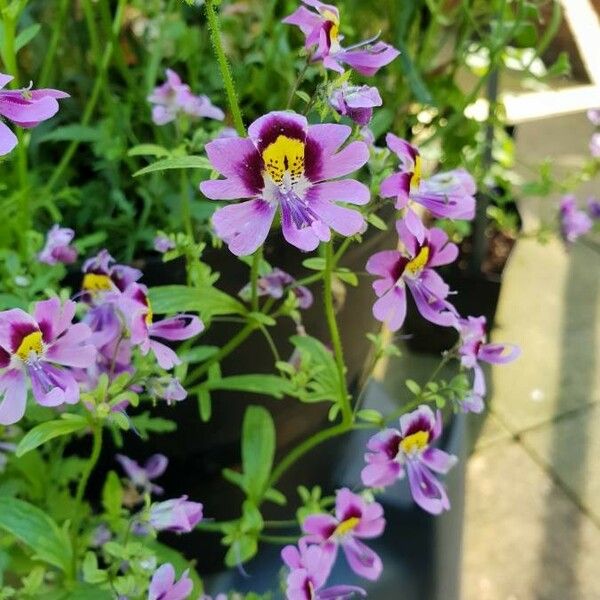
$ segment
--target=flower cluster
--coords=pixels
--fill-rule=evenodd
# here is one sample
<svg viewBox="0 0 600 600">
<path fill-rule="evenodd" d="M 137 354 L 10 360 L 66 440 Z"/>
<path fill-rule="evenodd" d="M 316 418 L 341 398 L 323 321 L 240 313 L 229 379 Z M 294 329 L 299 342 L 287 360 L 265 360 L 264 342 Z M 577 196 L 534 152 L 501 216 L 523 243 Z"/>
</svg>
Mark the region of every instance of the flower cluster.
<svg viewBox="0 0 600 600">
<path fill-rule="evenodd" d="M 578 207 L 576 198 L 572 195 L 566 195 L 561 199 L 559 207 L 560 232 L 563 240 L 567 247 L 572 245 L 577 239 L 590 231 L 593 226 L 593 218 L 597 218 L 598 212 L 598 202 L 590 198 L 589 207 L 589 215 Z"/>
</svg>

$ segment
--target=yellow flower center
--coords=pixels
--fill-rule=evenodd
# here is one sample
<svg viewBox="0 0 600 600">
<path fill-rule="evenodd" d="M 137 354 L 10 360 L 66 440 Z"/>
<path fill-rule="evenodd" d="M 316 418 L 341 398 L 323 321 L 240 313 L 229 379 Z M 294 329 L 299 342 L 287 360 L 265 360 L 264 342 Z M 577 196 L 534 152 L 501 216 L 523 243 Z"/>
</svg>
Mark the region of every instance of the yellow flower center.
<svg viewBox="0 0 600 600">
<path fill-rule="evenodd" d="M 304 166 L 305 144 L 300 140 L 283 135 L 279 135 L 275 141 L 270 144 L 262 153 L 262 157 L 268 174 L 276 185 L 281 185 L 284 181 L 286 174 L 289 174 L 290 184 L 298 182 L 304 173 Z"/>
<path fill-rule="evenodd" d="M 16 351 L 16 354 L 21 360 L 26 361 L 32 352 L 38 355 L 42 353 L 43 347 L 42 333 L 39 331 L 34 331 L 24 337 Z"/>
<path fill-rule="evenodd" d="M 429 259 L 430 250 L 428 246 L 423 246 L 415 258 L 408 262 L 405 268 L 408 272 L 414 276 L 420 272 L 426 265 Z"/>
<path fill-rule="evenodd" d="M 147 300 L 147 312 L 144 318 L 146 324 L 149 328 L 152 325 L 153 321 L 153 311 L 149 300 Z"/>
<path fill-rule="evenodd" d="M 334 531 L 333 536 L 342 536 L 354 530 L 360 522 L 360 519 L 357 517 L 351 517 L 345 520 L 338 525 Z"/>
<path fill-rule="evenodd" d="M 401 449 L 404 453 L 409 454 L 415 451 L 424 450 L 422 449 L 426 448 L 429 440 L 429 432 L 425 431 L 418 431 L 408 436 L 402 440 L 399 445 Z"/>
<path fill-rule="evenodd" d="M 84 275 L 82 286 L 83 290 L 93 293 L 103 291 L 109 291 L 114 289 L 114 285 L 111 279 L 107 275 L 92 273 L 88 273 Z"/>
<path fill-rule="evenodd" d="M 421 182 L 422 176 L 422 160 L 420 156 L 415 157 L 415 163 L 413 173 L 410 182 L 410 189 L 414 190 L 418 188 Z"/>
</svg>

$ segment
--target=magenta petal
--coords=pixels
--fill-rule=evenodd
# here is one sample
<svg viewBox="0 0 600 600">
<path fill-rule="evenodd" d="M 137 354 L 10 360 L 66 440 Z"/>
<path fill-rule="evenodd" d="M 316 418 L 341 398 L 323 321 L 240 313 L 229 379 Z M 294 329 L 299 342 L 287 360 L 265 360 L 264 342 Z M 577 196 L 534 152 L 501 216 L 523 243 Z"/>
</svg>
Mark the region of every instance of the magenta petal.
<svg viewBox="0 0 600 600">
<path fill-rule="evenodd" d="M 427 512 L 436 515 L 441 513 L 445 510 L 449 510 L 450 505 L 446 491 L 444 487 L 431 473 L 426 467 L 414 461 L 409 461 L 407 465 L 407 469 L 411 493 L 416 503 Z"/>
<path fill-rule="evenodd" d="M 343 550 L 349 565 L 356 574 L 369 580 L 374 581 L 378 579 L 383 569 L 383 565 L 379 556 L 370 548 L 352 536 L 348 536 L 342 543 Z"/>
<path fill-rule="evenodd" d="M 369 150 L 367 145 L 361 141 L 355 141 L 348 145 L 335 155 L 324 155 L 322 158 L 322 165 L 320 171 L 320 180 L 331 179 L 345 176 L 361 168 L 369 159 Z"/>
<path fill-rule="evenodd" d="M 255 145 L 259 152 L 277 139 L 280 135 L 284 135 L 304 141 L 308 124 L 306 117 L 290 111 L 273 111 L 255 120 L 248 128 L 248 134 L 250 139 Z"/>
<path fill-rule="evenodd" d="M 422 462 L 433 471 L 441 474 L 445 474 L 458 462 L 458 458 L 455 456 L 436 448 L 428 448 L 422 453 L 421 458 Z"/>
<path fill-rule="evenodd" d="M 308 534 L 314 536 L 322 541 L 327 540 L 333 533 L 338 523 L 334 517 L 328 514 L 315 514 L 307 516 L 302 525 L 303 531 Z"/>
<path fill-rule="evenodd" d="M 484 344 L 480 349 L 478 353 L 477 358 L 485 362 L 493 364 L 505 364 L 514 360 L 520 356 L 521 350 L 519 346 L 511 344 L 501 344 L 492 343 L 488 344 Z"/>
<path fill-rule="evenodd" d="M 212 217 L 212 221 L 216 234 L 227 243 L 231 252 L 239 257 L 251 254 L 265 241 L 275 214 L 275 208 L 261 199 L 257 199 L 228 206 L 217 210 Z"/>
<path fill-rule="evenodd" d="M 6 74 L 0 73 L 0 90 L 4 88 L 8 83 L 14 79 L 14 77 L 10 75 Z"/>
<path fill-rule="evenodd" d="M 345 179 L 347 180 L 330 181 L 318 183 L 313 186 L 310 193 L 321 200 L 345 202 L 350 204 L 363 205 L 368 203 L 370 199 L 370 192 L 367 186 L 353 179 Z"/>
<path fill-rule="evenodd" d="M 398 462 L 390 461 L 389 462 L 377 463 L 372 463 L 365 466 L 361 472 L 361 479 L 363 484 L 368 487 L 386 487 L 393 484 L 402 474 L 402 467 Z"/>
<path fill-rule="evenodd" d="M 81 344 L 91 337 L 91 331 L 87 324 L 79 323 L 70 327 L 65 334 L 50 345 L 46 353 L 46 358 L 52 362 L 71 367 L 87 368 L 94 364 L 96 359 L 97 351 L 93 345 L 89 344 Z"/>
<path fill-rule="evenodd" d="M 364 230 L 366 226 L 365 220 L 361 213 L 352 209 L 336 205 L 332 202 L 318 200 L 314 200 L 310 204 L 315 213 L 321 218 L 321 220 L 338 233 L 344 236 L 352 236 Z"/>
<path fill-rule="evenodd" d="M 0 122 L 0 156 L 3 156 L 9 153 L 15 148 L 18 143 L 18 140 L 14 133 L 8 128 L 6 124 Z"/>
<path fill-rule="evenodd" d="M 10 425 L 19 421 L 25 413 L 26 405 L 26 383 L 24 375 L 19 369 L 9 370 L 0 375 L 0 425 Z"/>
<path fill-rule="evenodd" d="M 348 138 L 352 131 L 349 126 L 341 124 L 317 124 L 308 126 L 307 135 L 307 143 L 311 143 L 317 145 L 323 154 L 328 156 L 334 154 Z"/>
<path fill-rule="evenodd" d="M 175 572 L 173 567 L 171 564 L 167 563 L 158 568 L 153 577 L 150 584 L 148 600 L 158 600 L 165 597 L 165 596 L 173 585 L 175 580 Z"/>
<path fill-rule="evenodd" d="M 76 311 L 76 306 L 75 302 L 68 300 L 61 304 L 61 300 L 55 297 L 44 301 L 37 302 L 34 311 L 34 317 L 44 334 L 45 341 L 48 342 L 52 339 L 57 337 L 62 333 L 70 326 Z"/>
<path fill-rule="evenodd" d="M 20 92 L 5 92 L 0 95 L 0 115 L 4 116 L 17 124 L 36 124 L 53 116 L 59 111 L 59 105 L 56 99 L 48 96 L 40 98 L 36 100 L 25 100 Z"/>
<path fill-rule="evenodd" d="M 295 225 L 284 210 L 282 218 L 282 233 L 287 242 L 306 252 L 308 252 L 316 249 L 321 241 L 329 241 L 331 235 L 328 227 L 321 223 L 316 221 L 310 226 L 299 228 Z"/>
<path fill-rule="evenodd" d="M 378 299 L 373 306 L 373 314 L 376 319 L 386 324 L 390 331 L 394 332 L 401 328 L 404 322 L 406 315 L 406 293 L 404 285 L 395 285 L 392 289 Z"/>
<path fill-rule="evenodd" d="M 370 257 L 366 265 L 366 271 L 374 275 L 378 275 L 386 279 L 389 283 L 391 285 L 397 281 L 395 276 L 398 264 L 402 257 L 399 251 L 395 250 L 390 250 L 388 251 L 382 251 L 375 254 Z"/>
<path fill-rule="evenodd" d="M 416 159 L 419 154 L 417 148 L 405 140 L 389 132 L 386 136 L 386 141 L 388 148 L 394 152 L 398 157 L 405 171 L 412 171 L 414 167 Z"/>
<path fill-rule="evenodd" d="M 390 63 L 399 55 L 399 51 L 384 42 L 378 42 L 368 48 L 345 51 L 335 54 L 336 59 L 347 64 L 359 73 L 366 76 L 371 76 L 377 73 L 380 68 Z"/>
<path fill-rule="evenodd" d="M 160 367 L 164 369 L 168 370 L 181 363 L 181 362 L 176 353 L 172 349 L 161 343 L 151 339 L 148 346 L 155 356 Z"/>
<path fill-rule="evenodd" d="M 193 315 L 186 315 L 182 314 L 153 323 L 150 327 L 149 332 L 151 336 L 169 340 L 184 340 L 194 336 L 203 331 L 204 327 L 202 321 L 197 317 Z"/>
</svg>

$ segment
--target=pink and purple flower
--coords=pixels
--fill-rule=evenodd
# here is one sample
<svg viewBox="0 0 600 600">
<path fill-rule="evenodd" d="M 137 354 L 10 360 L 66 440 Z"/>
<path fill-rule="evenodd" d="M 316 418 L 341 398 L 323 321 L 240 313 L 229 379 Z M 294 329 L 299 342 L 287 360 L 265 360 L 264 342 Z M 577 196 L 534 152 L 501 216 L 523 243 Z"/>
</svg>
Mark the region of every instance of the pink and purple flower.
<svg viewBox="0 0 600 600">
<path fill-rule="evenodd" d="M 168 465 L 168 461 L 167 457 L 161 454 L 155 454 L 149 457 L 143 466 L 139 464 L 134 460 L 118 453 L 115 457 L 125 472 L 129 480 L 134 487 L 146 493 L 163 494 L 163 489 L 152 481 L 158 478 L 165 472 Z"/>
<path fill-rule="evenodd" d="M 367 465 L 362 471 L 362 480 L 364 485 L 372 487 L 386 487 L 403 478 L 406 472 L 408 476 L 410 490 L 413 498 L 420 507 L 433 514 L 439 514 L 451 507 L 445 488 L 433 473 L 446 474 L 457 461 L 456 457 L 432 446 L 433 442 L 441 436 L 442 428 L 441 412 L 434 413 L 428 406 L 422 405 L 414 411 L 400 416 L 400 429 L 386 429 L 372 437 L 366 446 L 371 452 L 364 454 Z"/>
<path fill-rule="evenodd" d="M 197 118 L 204 117 L 219 120 L 224 120 L 224 112 L 213 105 L 208 97 L 203 95 L 197 96 L 192 93 L 189 85 L 183 83 L 179 75 L 170 69 L 166 69 L 166 82 L 155 88 L 152 94 L 148 97 L 148 101 L 153 104 L 152 113 L 152 120 L 157 125 L 164 125 L 175 120 L 180 113 Z"/>
<path fill-rule="evenodd" d="M 57 223 L 47 232 L 46 242 L 44 247 L 38 255 L 38 260 L 43 263 L 53 265 L 60 263 L 67 264 L 71 264 L 76 261 L 78 254 L 76 249 L 70 245 L 73 239 L 75 234 L 73 230 L 69 228 L 61 228 Z"/>
<path fill-rule="evenodd" d="M 2 89 L 14 78 L 12 76 L 0 73 L 0 116 L 11 121 L 16 125 L 23 128 L 32 128 L 55 115 L 59 109 L 58 99 L 68 98 L 69 94 L 58 90 L 48 89 L 35 90 L 26 88 L 18 90 L 6 90 Z M 0 119 L 0 156 L 6 155 L 14 149 L 18 142 L 17 138 L 11 130 Z"/>
<path fill-rule="evenodd" d="M 156 531 L 170 531 L 178 533 L 190 533 L 203 518 L 203 505 L 200 503 L 189 501 L 185 495 L 179 498 L 153 504 L 150 508 L 149 513 L 149 523 Z"/>
<path fill-rule="evenodd" d="M 189 571 L 185 570 L 182 574 L 180 579 L 176 581 L 175 569 L 169 562 L 160 566 L 156 571 L 152 577 L 148 592 L 148 600 L 184 600 L 189 597 L 193 589 L 193 583 L 188 575 Z"/>
<path fill-rule="evenodd" d="M 147 289 L 144 285 L 132 283 L 119 298 L 118 305 L 120 311 L 124 317 L 129 331 L 131 344 L 139 347 L 144 356 L 152 351 L 162 369 L 170 369 L 181 362 L 174 351 L 163 343 L 159 342 L 154 338 L 172 341 L 180 341 L 188 339 L 198 334 L 204 330 L 204 326 L 201 320 L 195 315 L 181 314 L 155 322 L 154 315 L 148 296 Z"/>
<path fill-rule="evenodd" d="M 329 241 L 331 237 L 330 227 L 342 236 L 352 236 L 367 227 L 363 216 L 357 211 L 341 206 L 338 202 L 362 205 L 368 203 L 370 196 L 367 186 L 352 179 L 338 179 L 361 168 L 369 158 L 368 148 L 363 142 L 355 141 L 339 150 L 351 133 L 351 128 L 341 124 L 325 124 L 309 125 L 305 117 L 291 112 L 272 112 L 260 118 L 249 126 L 249 138 L 217 139 L 205 145 L 208 157 L 213 166 L 226 179 L 203 181 L 199 187 L 207 198 L 231 200 L 246 198 L 250 200 L 218 209 L 213 216 L 213 225 L 218 236 L 226 242 L 233 253 L 239 256 L 252 254 L 265 240 L 278 210 L 281 214 L 283 237 L 291 244 L 305 251 L 314 250 L 321 241 Z"/>
<path fill-rule="evenodd" d="M 27 390 L 26 381 L 29 377 L 35 401 L 44 406 L 57 406 L 65 403 L 73 404 L 79 401 L 79 388 L 70 368 L 86 368 L 94 364 L 97 349 L 89 343 L 91 334 L 89 327 L 82 323 L 72 324 L 76 306 L 74 302 L 67 300 L 63 305 L 57 297 L 36 303 L 32 317 L 19 308 L 0 312 L 0 387 L 0 424 L 7 425 L 19 421 L 25 413 Z"/>
<path fill-rule="evenodd" d="M 380 557 L 370 548 L 363 543 L 360 539 L 371 539 L 381 535 L 385 527 L 385 521 L 382 506 L 376 502 L 367 503 L 363 498 L 345 487 L 337 491 L 336 498 L 335 515 L 325 514 L 314 514 L 307 517 L 302 526 L 303 530 L 307 535 L 302 539 L 304 543 L 319 544 L 327 554 L 331 556 L 331 563 L 335 562 L 338 548 L 341 547 L 352 570 L 360 576 L 370 580 L 375 580 L 379 578 L 383 567 Z"/>
<path fill-rule="evenodd" d="M 371 120 L 373 113 L 373 108 L 382 105 L 382 100 L 377 88 L 365 85 L 361 86 L 354 86 L 346 84 L 335 89 L 329 98 L 330 105 L 342 116 L 346 116 L 361 126 L 366 126 Z"/>
<path fill-rule="evenodd" d="M 436 174 L 425 180 L 422 176 L 422 159 L 417 148 L 406 141 L 388 132 L 386 139 L 388 148 L 394 152 L 400 160 L 402 170 L 389 176 L 382 182 L 380 193 L 383 198 L 395 197 L 395 205 L 397 209 L 406 208 L 410 200 L 422 205 L 438 218 L 464 219 L 469 220 L 474 218 L 476 185 L 471 175 L 463 169 L 458 169 Z"/>
<path fill-rule="evenodd" d="M 310 307 L 313 303 L 313 297 L 312 293 L 307 287 L 299 285 L 294 285 L 296 281 L 291 275 L 278 268 L 274 268 L 271 272 L 259 278 L 257 283 L 258 293 L 259 296 L 269 296 L 275 299 L 281 299 L 288 287 L 296 297 L 298 301 L 299 308 L 306 309 Z M 250 300 L 250 284 L 248 284 L 238 293 L 245 300 Z"/>
<path fill-rule="evenodd" d="M 477 317 L 470 317 L 457 319 L 456 326 L 460 334 L 460 344 L 458 350 L 461 360 L 461 365 L 465 368 L 473 370 L 474 378 L 473 389 L 461 404 L 462 408 L 465 412 L 481 413 L 484 408 L 483 399 L 486 393 L 485 377 L 479 361 L 485 362 L 489 364 L 505 364 L 518 358 L 521 349 L 517 346 L 510 344 L 488 343 L 486 333 L 486 320 L 485 316 Z"/>
<path fill-rule="evenodd" d="M 593 223 L 589 216 L 582 210 L 578 208 L 575 196 L 571 195 L 567 195 L 562 198 L 559 207 L 560 231 L 565 244 L 570 245 L 574 243 L 578 238 L 586 234 L 592 228 Z"/>
<path fill-rule="evenodd" d="M 450 292 L 448 285 L 432 268 L 453 262 L 458 256 L 458 247 L 449 241 L 446 233 L 438 228 L 424 229 L 424 238 L 421 243 L 409 229 L 403 220 L 396 222 L 397 230 L 404 248 L 404 253 L 394 250 L 378 252 L 369 259 L 366 266 L 367 272 L 380 277 L 373 284 L 373 288 L 378 298 L 373 307 L 373 313 L 376 319 L 386 324 L 391 331 L 397 331 L 404 323 L 407 308 L 406 287 L 410 290 L 418 310 L 425 319 L 443 326 L 452 326 L 457 319 L 455 309 L 446 299 Z"/>
<path fill-rule="evenodd" d="M 301 0 L 304 4 L 314 9 L 314 12 L 303 6 L 299 7 L 294 13 L 283 19 L 283 23 L 294 25 L 300 28 L 305 37 L 305 47 L 310 53 L 312 62 L 322 61 L 326 68 L 342 73 L 344 70 L 343 63 L 363 75 L 372 76 L 382 67 L 388 64 L 398 56 L 399 52 L 389 44 L 371 39 L 347 48 L 342 47 L 340 43 L 344 37 L 340 35 L 340 17 L 338 9 L 334 6 L 315 0 Z"/>
<path fill-rule="evenodd" d="M 308 545 L 301 541 L 298 547 L 290 545 L 285 547 L 281 553 L 283 561 L 290 570 L 286 580 L 286 600 L 345 600 L 355 595 L 366 596 L 366 592 L 362 588 L 355 586 L 341 585 L 324 588 L 335 560 L 335 555 L 327 551 L 320 545 Z"/>
</svg>

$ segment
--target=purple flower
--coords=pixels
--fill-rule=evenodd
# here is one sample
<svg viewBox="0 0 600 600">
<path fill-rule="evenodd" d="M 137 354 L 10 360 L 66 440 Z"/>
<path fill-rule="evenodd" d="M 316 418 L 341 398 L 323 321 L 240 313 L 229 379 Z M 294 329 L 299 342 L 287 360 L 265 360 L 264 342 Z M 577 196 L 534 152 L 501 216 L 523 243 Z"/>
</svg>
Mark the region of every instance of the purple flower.
<svg viewBox="0 0 600 600">
<path fill-rule="evenodd" d="M 560 229 L 562 238 L 567 245 L 574 243 L 577 239 L 588 232 L 592 228 L 593 223 L 589 216 L 583 211 L 578 208 L 575 196 L 571 195 L 567 195 L 562 198 L 559 207 Z"/>
<path fill-rule="evenodd" d="M 168 405 L 172 405 L 174 402 L 178 402 L 183 400 L 187 397 L 187 393 L 177 378 L 169 376 L 164 377 L 158 377 L 150 378 L 146 386 L 151 396 L 165 400 Z"/>
<path fill-rule="evenodd" d="M 377 87 L 370 87 L 366 85 L 360 86 L 353 86 L 346 83 L 344 85 L 335 89 L 329 98 L 329 103 L 340 115 L 348 117 L 361 126 L 365 126 L 370 122 L 373 112 L 373 107 L 382 106 L 382 101 Z"/>
<path fill-rule="evenodd" d="M 161 368 L 170 369 L 181 362 L 175 352 L 167 346 L 152 338 L 158 338 L 166 340 L 177 341 L 188 339 L 200 333 L 204 328 L 202 321 L 195 315 L 181 314 L 155 322 L 153 312 L 147 294 L 147 289 L 144 285 L 133 283 L 125 291 L 118 300 L 119 309 L 125 318 L 130 334 L 131 343 L 139 347 L 144 356 L 151 350 Z"/>
<path fill-rule="evenodd" d="M 149 517 L 149 521 L 153 528 L 159 531 L 170 531 L 178 533 L 187 533 L 193 530 L 196 525 L 203 519 L 203 505 L 199 503 L 188 501 L 185 495 L 179 498 L 153 504 L 150 508 Z"/>
<path fill-rule="evenodd" d="M 175 243 L 165 235 L 159 235 L 154 238 L 153 246 L 156 251 L 163 254 L 176 247 Z"/>
<path fill-rule="evenodd" d="M 160 566 L 154 574 L 151 581 L 148 592 L 148 600 L 183 600 L 189 597 L 193 589 L 193 582 L 188 576 L 188 570 L 184 571 L 179 581 L 175 582 L 175 572 L 174 568 L 169 562 Z"/>
<path fill-rule="evenodd" d="M 82 291 L 94 299 L 106 292 L 123 292 L 130 284 L 139 280 L 142 276 L 142 272 L 132 267 L 115 263 L 115 259 L 110 255 L 106 249 L 102 249 L 96 256 L 85 261 L 82 267 L 84 275 L 82 285 Z"/>
<path fill-rule="evenodd" d="M 345 600 L 355 594 L 366 596 L 366 592 L 361 588 L 354 586 L 341 585 L 323 589 L 331 571 L 335 558 L 334 554 L 325 550 L 322 546 L 305 544 L 301 541 L 298 547 L 290 545 L 285 547 L 281 552 L 282 560 L 290 569 L 286 582 L 287 583 L 286 596 L 287 600 Z"/>
<path fill-rule="evenodd" d="M 449 241 L 446 233 L 438 228 L 424 229 L 424 238 L 421 244 L 403 221 L 397 221 L 397 230 L 404 247 L 404 254 L 397 250 L 378 252 L 369 259 L 366 266 L 367 272 L 381 277 L 372 284 L 378 299 L 372 308 L 375 318 L 385 323 L 391 331 L 397 331 L 403 324 L 406 314 L 406 287 L 410 290 L 418 310 L 425 319 L 443 326 L 452 326 L 456 320 L 456 310 L 446 299 L 449 294 L 449 287 L 433 269 L 433 267 L 449 264 L 457 258 L 458 252 L 457 246 Z"/>
<path fill-rule="evenodd" d="M 589 120 L 592 124 L 596 126 L 600 126 L 600 108 L 596 108 L 598 109 L 592 109 L 588 110 L 587 115 Z"/>
<path fill-rule="evenodd" d="M 270 273 L 259 278 L 257 284 L 259 296 L 269 296 L 275 299 L 281 299 L 287 287 L 293 285 L 296 280 L 289 274 L 278 268 L 274 268 Z M 295 286 L 290 289 L 297 299 L 299 308 L 306 309 L 312 305 L 313 301 L 313 296 L 310 290 L 304 286 Z M 248 284 L 238 293 L 242 298 L 246 300 L 250 299 L 250 284 Z"/>
<path fill-rule="evenodd" d="M 588 213 L 592 220 L 600 220 L 600 200 L 593 198 L 588 198 Z"/>
<path fill-rule="evenodd" d="M 155 88 L 153 92 L 147 99 L 153 105 L 152 112 L 152 120 L 157 125 L 164 125 L 176 119 L 179 113 L 183 113 L 193 117 L 205 117 L 220 120 L 224 119 L 224 112 L 213 105 L 207 96 L 197 96 L 192 93 L 190 87 L 183 83 L 179 75 L 170 69 L 166 69 L 166 83 Z"/>
<path fill-rule="evenodd" d="M 57 297 L 48 300 L 36 303 L 32 317 L 19 308 L 0 312 L 0 369 L 4 371 L 0 376 L 0 424 L 11 424 L 21 420 L 26 408 L 26 377 L 30 378 L 34 399 L 43 406 L 57 406 L 64 403 L 75 404 L 79 399 L 79 387 L 69 367 L 87 368 L 95 362 L 96 350 L 89 342 L 91 331 L 84 323 L 72 324 L 76 306 L 74 302 L 67 300 L 62 305 Z"/>
<path fill-rule="evenodd" d="M 364 485 L 374 487 L 384 487 L 392 484 L 397 479 L 403 478 L 406 470 L 413 499 L 421 508 L 433 514 L 438 514 L 451 507 L 445 489 L 433 473 L 446 474 L 457 461 L 457 457 L 430 446 L 440 436 L 442 429 L 441 411 L 435 414 L 428 406 L 422 405 L 414 411 L 400 416 L 400 429 L 387 429 L 375 435 L 368 441 L 367 448 L 373 452 L 364 454 L 367 465 L 362 471 L 361 476 Z"/>
<path fill-rule="evenodd" d="M 401 164 L 401 170 L 389 176 L 382 182 L 380 193 L 383 198 L 395 197 L 395 207 L 399 209 L 406 208 L 409 199 L 426 207 L 434 216 L 441 218 L 464 219 L 473 219 L 475 212 L 475 201 L 476 185 L 471 175 L 461 168 L 434 175 L 428 179 L 422 179 L 422 160 L 417 148 L 393 134 L 387 133 L 386 140 L 388 147 L 399 157 Z"/>
<path fill-rule="evenodd" d="M 159 495 L 163 493 L 163 489 L 151 481 L 161 476 L 165 471 L 168 465 L 168 461 L 167 457 L 161 454 L 155 454 L 148 458 L 143 467 L 139 465 L 136 461 L 118 453 L 115 457 L 122 467 L 133 486 L 145 492 L 157 494 Z"/>
<path fill-rule="evenodd" d="M 9 90 L 2 89 L 14 78 L 12 76 L 0 73 L 0 116 L 6 118 L 22 128 L 33 128 L 41 122 L 50 118 L 58 112 L 59 106 L 57 99 L 68 98 L 69 94 L 58 90 L 48 89 L 31 90 L 33 89 Z M 0 156 L 6 155 L 14 149 L 18 142 L 17 138 L 9 128 L 0 120 Z"/>
<path fill-rule="evenodd" d="M 343 236 L 352 236 L 367 227 L 363 216 L 358 212 L 337 204 L 342 202 L 360 205 L 368 203 L 370 196 L 368 187 L 352 179 L 337 179 L 355 171 L 365 164 L 369 157 L 368 147 L 357 140 L 338 150 L 352 132 L 350 127 L 338 124 L 308 125 L 306 118 L 293 112 L 272 112 L 256 120 L 249 128 L 249 138 L 218 139 L 206 144 L 206 150 L 210 161 L 215 169 L 224 175 L 225 179 L 203 181 L 200 186 L 202 193 L 209 198 L 230 200 L 246 198 L 252 199 L 218 209 L 212 218 L 216 233 L 228 244 L 230 251 L 239 256 L 252 254 L 265 240 L 276 213 L 280 209 L 283 235 L 289 243 L 305 251 L 314 250 L 321 241 L 330 241 L 330 227 Z"/>
<path fill-rule="evenodd" d="M 344 38 L 339 34 L 340 20 L 339 12 L 335 6 L 329 5 L 316 0 L 301 0 L 306 5 L 312 7 L 315 11 L 309 10 L 303 6 L 297 9 L 294 13 L 283 19 L 283 23 L 298 26 L 305 37 L 305 47 L 310 53 L 312 62 L 321 61 L 326 68 L 342 73 L 344 69 L 340 63 L 345 63 L 362 75 L 372 76 L 382 67 L 388 64 L 398 56 L 399 52 L 389 44 L 367 40 L 348 48 L 343 48 L 339 42 Z"/>
<path fill-rule="evenodd" d="M 378 502 L 366 503 L 361 496 L 355 494 L 345 487 L 337 491 L 336 498 L 335 516 L 327 514 L 315 514 L 307 517 L 302 526 L 304 533 L 309 534 L 302 539 L 307 543 L 319 543 L 327 554 L 333 555 L 330 562 L 334 563 L 340 545 L 350 566 L 355 573 L 370 580 L 378 579 L 382 571 L 382 563 L 380 557 L 360 540 L 373 538 L 381 535 L 385 527 L 385 521 L 382 507 Z"/>
<path fill-rule="evenodd" d="M 73 247 L 70 244 L 74 237 L 74 231 L 69 228 L 61 228 L 57 223 L 48 231 L 45 246 L 38 255 L 38 260 L 43 263 L 53 265 L 58 263 L 71 264 L 77 259 L 77 250 Z"/>
<path fill-rule="evenodd" d="M 486 385 L 483 371 L 478 361 L 482 361 L 491 364 L 504 364 L 515 360 L 520 354 L 520 347 L 510 344 L 487 343 L 486 328 L 486 317 L 470 317 L 457 319 L 456 326 L 460 334 L 460 345 L 458 351 L 461 358 L 461 366 L 473 370 L 474 376 L 474 382 L 472 391 L 463 401 L 461 405 L 464 412 L 481 413 L 484 407 L 483 399 L 486 393 Z"/>
<path fill-rule="evenodd" d="M 600 158 L 600 133 L 594 133 L 591 138 L 589 145 L 590 152 L 593 158 Z"/>
</svg>

